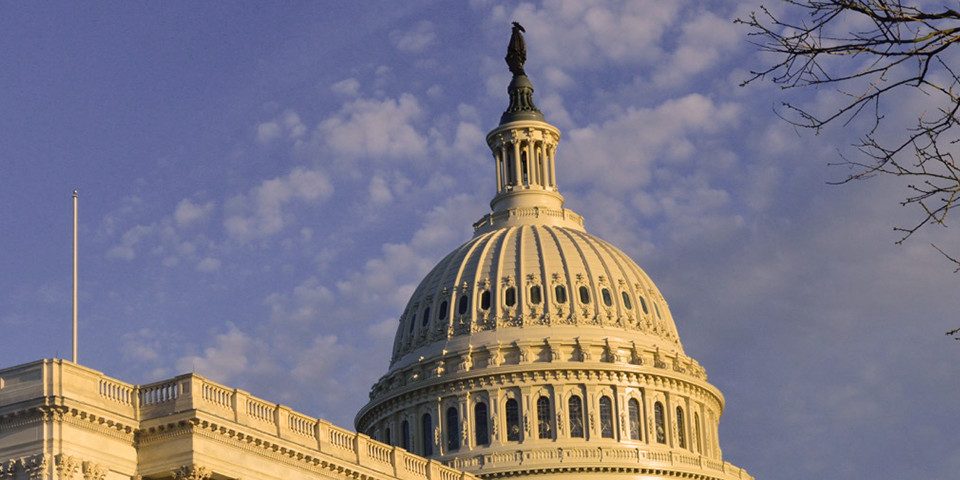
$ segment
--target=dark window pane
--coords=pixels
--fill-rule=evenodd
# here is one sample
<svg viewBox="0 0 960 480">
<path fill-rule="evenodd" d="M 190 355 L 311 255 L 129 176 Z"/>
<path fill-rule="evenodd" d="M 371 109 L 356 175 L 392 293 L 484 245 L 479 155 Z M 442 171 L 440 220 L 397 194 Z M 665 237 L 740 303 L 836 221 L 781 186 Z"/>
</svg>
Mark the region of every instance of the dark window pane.
<svg viewBox="0 0 960 480">
<path fill-rule="evenodd" d="M 566 303 L 567 300 L 566 295 L 565 287 L 561 285 L 557 285 L 555 288 L 555 298 L 558 303 Z"/>
<path fill-rule="evenodd" d="M 388 444 L 392 444 L 391 437 L 391 432 L 390 428 L 386 428 L 384 433 L 384 437 L 382 440 L 383 442 Z"/>
<path fill-rule="evenodd" d="M 408 451 L 411 451 L 411 445 L 412 443 L 410 427 L 408 420 L 403 420 L 401 427 L 401 447 Z"/>
<path fill-rule="evenodd" d="M 586 286 L 580 286 L 579 288 L 579 292 L 580 302 L 584 304 L 589 304 L 590 300 L 589 291 Z"/>
<path fill-rule="evenodd" d="M 507 427 L 507 441 L 520 441 L 521 431 L 518 401 L 516 399 L 507 399 L 505 407 L 505 412 Z"/>
<path fill-rule="evenodd" d="M 541 290 L 539 285 L 535 285 L 530 288 L 530 299 L 531 303 L 535 305 L 539 305 L 542 301 Z"/>
<path fill-rule="evenodd" d="M 434 440 L 432 419 L 429 413 L 422 416 L 421 429 L 421 436 L 423 444 L 422 452 L 422 456 L 426 457 L 433 455 Z"/>
<path fill-rule="evenodd" d="M 486 310 L 490 309 L 490 291 L 489 290 L 485 291 L 481 294 L 481 309 Z"/>
<path fill-rule="evenodd" d="M 656 312 L 657 318 L 662 319 L 661 312 L 657 303 L 654 303 L 655 310 Z"/>
<path fill-rule="evenodd" d="M 626 309 L 632 309 L 632 304 L 630 298 L 626 291 L 622 292 L 622 297 L 623 303 Z"/>
<path fill-rule="evenodd" d="M 467 313 L 469 306 L 469 299 L 467 295 L 462 295 L 459 300 L 458 307 L 458 314 L 463 315 Z"/>
<path fill-rule="evenodd" d="M 644 297 L 643 296 L 639 296 L 638 298 L 639 300 L 644 314 L 649 314 L 649 311 Z"/>
<path fill-rule="evenodd" d="M 537 401 L 538 436 L 542 439 L 547 439 L 552 438 L 550 403 L 549 398 L 541 396 Z"/>
<path fill-rule="evenodd" d="M 427 307 L 424 311 L 422 317 L 422 326 L 426 326 L 429 320 L 430 316 L 430 307 Z"/>
<path fill-rule="evenodd" d="M 475 442 L 477 446 L 482 446 L 487 445 L 490 443 L 488 431 L 488 416 L 487 405 L 482 402 L 475 404 L 474 414 Z"/>
<path fill-rule="evenodd" d="M 656 434 L 656 441 L 662 444 L 666 444 L 666 435 L 664 411 L 663 405 L 660 402 L 656 402 L 654 406 L 654 415 Z"/>
<path fill-rule="evenodd" d="M 630 440 L 642 440 L 641 432 L 640 407 L 639 402 L 635 399 L 630 399 L 628 403 L 628 409 L 630 432 Z"/>
<path fill-rule="evenodd" d="M 570 436 L 576 438 L 584 438 L 584 414 L 582 406 L 582 399 L 578 396 L 571 396 L 568 402 L 568 407 L 570 426 Z"/>
<path fill-rule="evenodd" d="M 447 313 L 447 307 L 448 305 L 446 300 L 444 300 L 440 305 L 439 309 L 438 318 L 442 320 L 446 317 Z"/>
<path fill-rule="evenodd" d="M 414 329 L 415 321 L 415 312 L 414 314 L 409 316 L 408 319 L 409 317 L 408 333 L 412 333 Z"/>
<path fill-rule="evenodd" d="M 601 436 L 604 438 L 614 438 L 613 416 L 612 411 L 612 402 L 610 397 L 604 396 L 599 400 L 600 412 L 600 418 Z"/>
<path fill-rule="evenodd" d="M 677 438 L 678 442 L 680 448 L 686 448 L 686 438 L 684 418 L 683 410 L 678 406 L 676 410 L 678 434 Z"/>
<path fill-rule="evenodd" d="M 455 407 L 451 407 L 446 410 L 447 444 L 447 450 L 452 451 L 459 450 L 460 446 L 460 436 L 459 415 L 458 411 Z"/>
<path fill-rule="evenodd" d="M 508 287 L 505 291 L 505 305 L 512 308 L 516 303 L 516 292 L 514 287 Z"/>
<path fill-rule="evenodd" d="M 601 291 L 602 299 L 605 305 L 608 307 L 612 306 L 612 298 L 610 292 L 607 288 L 603 288 Z"/>
</svg>

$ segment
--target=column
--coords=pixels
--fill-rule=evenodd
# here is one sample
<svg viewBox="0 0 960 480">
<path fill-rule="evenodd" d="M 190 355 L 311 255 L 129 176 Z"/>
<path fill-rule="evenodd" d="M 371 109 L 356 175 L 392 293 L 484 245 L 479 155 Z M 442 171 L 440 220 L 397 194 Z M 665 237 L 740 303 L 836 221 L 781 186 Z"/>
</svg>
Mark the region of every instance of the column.
<svg viewBox="0 0 960 480">
<path fill-rule="evenodd" d="M 532 135 L 528 135 L 528 138 L 526 143 L 527 161 L 527 179 L 526 186 L 528 187 L 535 183 L 535 164 L 533 143 L 533 139 Z"/>
<path fill-rule="evenodd" d="M 494 151 L 493 158 L 495 159 L 496 179 L 497 185 L 496 190 L 498 193 L 503 189 L 501 166 L 501 158 Z"/>
<path fill-rule="evenodd" d="M 520 165 L 520 146 L 519 139 L 516 135 L 513 137 L 514 157 L 513 155 L 514 185 L 519 186 L 522 181 Z"/>
</svg>

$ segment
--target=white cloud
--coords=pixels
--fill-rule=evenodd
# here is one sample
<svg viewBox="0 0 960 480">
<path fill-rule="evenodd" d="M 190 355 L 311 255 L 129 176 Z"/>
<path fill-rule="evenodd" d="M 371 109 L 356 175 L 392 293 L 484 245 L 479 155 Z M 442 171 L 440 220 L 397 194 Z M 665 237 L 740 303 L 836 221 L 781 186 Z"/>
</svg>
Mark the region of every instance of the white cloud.
<svg viewBox="0 0 960 480">
<path fill-rule="evenodd" d="M 137 255 L 137 248 L 143 239 L 155 231 L 155 225 L 136 225 L 125 232 L 122 237 L 120 244 L 109 249 L 107 253 L 107 258 L 114 258 L 126 260 L 133 260 Z"/>
<path fill-rule="evenodd" d="M 387 204 L 393 200 L 393 196 L 387 183 L 380 175 L 374 175 L 371 179 L 368 189 L 369 198 L 372 203 L 379 205 Z"/>
<path fill-rule="evenodd" d="M 208 217 L 213 210 L 215 206 L 213 201 L 202 204 L 195 204 L 189 199 L 183 199 L 178 204 L 174 212 L 174 220 L 179 227 L 185 227 Z"/>
<path fill-rule="evenodd" d="M 391 33 L 390 37 L 397 49 L 404 52 L 413 53 L 417 53 L 422 51 L 428 47 L 434 45 L 436 40 L 436 28 L 432 22 L 424 20 L 419 22 L 411 29 L 404 31 L 395 31 Z"/>
<path fill-rule="evenodd" d="M 358 95 L 360 87 L 359 81 L 353 78 L 349 78 L 342 80 L 335 83 L 330 86 L 330 90 L 338 94 L 349 96 L 354 96 Z"/>
<path fill-rule="evenodd" d="M 656 82 L 661 85 L 672 85 L 694 79 L 696 74 L 703 72 L 716 65 L 726 54 L 742 45 L 742 35 L 730 19 L 722 18 L 710 12 L 699 12 L 690 19 L 682 24 L 680 44 L 670 54 L 670 60 L 655 72 Z"/>
<path fill-rule="evenodd" d="M 196 269 L 201 272 L 207 273 L 211 273 L 216 271 L 220 269 L 221 265 L 221 261 L 218 259 L 210 257 L 205 257 L 198 263 Z"/>
<path fill-rule="evenodd" d="M 302 122 L 298 114 L 291 110 L 286 110 L 276 118 L 272 120 L 258 124 L 256 128 L 256 138 L 259 143 L 264 144 L 270 143 L 280 138 L 285 135 L 290 139 L 297 139 L 303 136 L 306 131 L 306 127 Z"/>
<path fill-rule="evenodd" d="M 232 238 L 243 241 L 258 238 L 263 238 L 276 234 L 292 221 L 284 209 L 290 202 L 316 203 L 329 197 L 333 192 L 333 185 L 322 171 L 297 168 L 285 176 L 266 180 L 246 194 L 232 198 L 227 207 L 230 213 L 223 222 L 227 232 Z"/>
<path fill-rule="evenodd" d="M 345 105 L 338 114 L 321 122 L 318 128 L 319 137 L 335 152 L 351 156 L 396 157 L 424 155 L 428 143 L 423 135 L 415 129 L 414 122 L 421 117 L 423 112 L 419 102 L 413 95 L 403 94 L 397 99 L 387 99 L 382 101 L 373 99 L 359 99 Z"/>
</svg>

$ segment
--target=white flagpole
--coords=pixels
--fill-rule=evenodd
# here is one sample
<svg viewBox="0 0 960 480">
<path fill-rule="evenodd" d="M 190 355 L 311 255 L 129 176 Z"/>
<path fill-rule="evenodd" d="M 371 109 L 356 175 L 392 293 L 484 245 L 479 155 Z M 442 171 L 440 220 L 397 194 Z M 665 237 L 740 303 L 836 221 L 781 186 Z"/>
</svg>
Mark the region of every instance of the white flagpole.
<svg viewBox="0 0 960 480">
<path fill-rule="evenodd" d="M 72 311 L 72 323 L 73 327 L 72 334 L 72 361 L 77 364 L 78 354 L 78 343 L 77 339 L 78 321 L 78 191 L 74 189 L 73 194 L 73 288 Z"/>
</svg>

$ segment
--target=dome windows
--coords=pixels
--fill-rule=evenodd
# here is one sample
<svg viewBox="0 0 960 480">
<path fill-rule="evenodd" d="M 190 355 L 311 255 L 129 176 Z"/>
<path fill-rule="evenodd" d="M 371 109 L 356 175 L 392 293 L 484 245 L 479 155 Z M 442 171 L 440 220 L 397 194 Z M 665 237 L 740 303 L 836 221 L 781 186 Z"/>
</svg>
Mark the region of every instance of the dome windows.
<svg viewBox="0 0 960 480">
<path fill-rule="evenodd" d="M 630 297 L 626 291 L 622 291 L 624 292 L 621 292 L 622 296 L 622 300 L 625 308 L 628 310 L 632 309 L 632 303 L 630 299 Z"/>
<path fill-rule="evenodd" d="M 585 286 L 580 286 L 578 290 L 580 302 L 584 304 L 590 304 L 590 297 L 588 288 Z"/>
<path fill-rule="evenodd" d="M 505 408 L 505 412 L 507 432 L 507 441 L 517 442 L 520 441 L 521 430 L 520 423 L 519 405 L 516 399 L 511 398 L 506 401 Z"/>
<path fill-rule="evenodd" d="M 681 407 L 676 407 L 677 433 L 677 438 L 678 444 L 680 448 L 687 448 L 686 441 L 685 427 L 684 420 L 684 413 Z"/>
<path fill-rule="evenodd" d="M 446 412 L 447 432 L 447 451 L 455 451 L 460 449 L 460 439 L 459 414 L 456 407 L 449 407 Z"/>
<path fill-rule="evenodd" d="M 612 297 L 608 288 L 602 288 L 601 292 L 601 296 L 604 304 L 605 306 L 610 307 L 612 306 Z"/>
<path fill-rule="evenodd" d="M 530 302 L 535 305 L 539 305 L 542 301 L 541 287 L 538 285 L 534 285 L 530 287 Z"/>
<path fill-rule="evenodd" d="M 665 416 L 663 404 L 657 400 L 654 405 L 654 414 L 656 437 L 657 443 L 663 444 L 667 443 L 666 439 Z"/>
<path fill-rule="evenodd" d="M 582 398 L 576 395 L 569 397 L 568 406 L 570 429 L 570 436 L 574 438 L 584 438 L 584 416 Z"/>
<path fill-rule="evenodd" d="M 428 324 L 430 317 L 430 308 L 431 307 L 427 306 L 424 311 L 422 317 L 422 326 L 426 326 Z"/>
<path fill-rule="evenodd" d="M 662 319 L 661 310 L 660 312 L 659 305 L 656 303 L 654 303 L 654 306 L 656 313 L 658 319 Z"/>
<path fill-rule="evenodd" d="M 541 439 L 548 439 L 552 438 L 551 418 L 550 407 L 550 399 L 544 396 L 540 396 L 537 401 L 537 411 L 538 433 L 538 437 Z"/>
<path fill-rule="evenodd" d="M 613 416 L 612 409 L 612 399 L 608 396 L 602 396 L 599 401 L 601 438 L 614 438 Z"/>
<path fill-rule="evenodd" d="M 474 408 L 474 418 L 475 444 L 478 446 L 484 446 L 489 445 L 490 442 L 488 430 L 488 411 L 487 404 L 483 402 L 478 402 Z"/>
<path fill-rule="evenodd" d="M 438 319 L 442 320 L 447 316 L 447 312 L 448 304 L 446 300 L 444 300 L 440 305 L 438 315 Z"/>
<path fill-rule="evenodd" d="M 554 294 L 556 302 L 562 304 L 566 303 L 567 299 L 565 286 L 561 285 L 557 285 L 554 290 Z"/>
<path fill-rule="evenodd" d="M 408 420 L 403 420 L 401 427 L 401 432 L 400 447 L 408 451 L 411 451 L 412 441 L 410 427 Z"/>
<path fill-rule="evenodd" d="M 429 413 L 425 413 L 421 418 L 421 436 L 423 445 L 422 446 L 422 456 L 428 457 L 433 455 L 433 424 L 431 415 Z"/>
<path fill-rule="evenodd" d="M 640 405 L 637 399 L 631 398 L 628 403 L 629 431 L 630 440 L 642 440 L 641 430 L 640 411 Z"/>
<path fill-rule="evenodd" d="M 649 314 L 649 310 L 646 302 L 644 297 L 641 295 L 638 297 L 642 310 L 644 314 Z"/>
<path fill-rule="evenodd" d="M 507 307 L 513 307 L 516 303 L 516 291 L 514 287 L 508 287 L 504 293 L 504 302 Z"/>
<path fill-rule="evenodd" d="M 465 315 L 469 308 L 469 299 L 468 295 L 464 294 L 460 298 L 458 302 L 458 315 Z"/>
<path fill-rule="evenodd" d="M 482 292 L 480 300 L 480 308 L 485 311 L 490 309 L 490 297 L 491 295 L 489 289 Z"/>
</svg>

